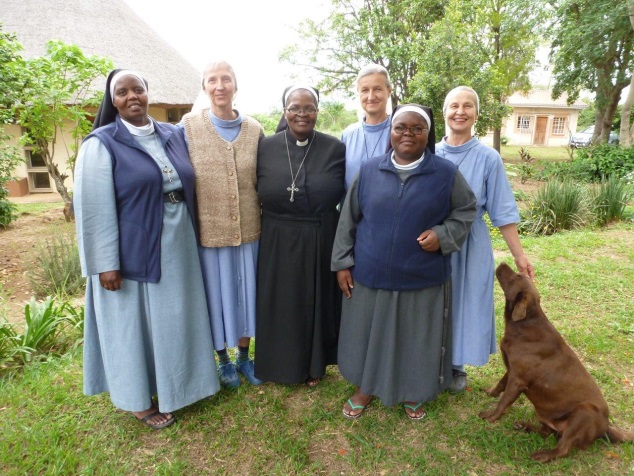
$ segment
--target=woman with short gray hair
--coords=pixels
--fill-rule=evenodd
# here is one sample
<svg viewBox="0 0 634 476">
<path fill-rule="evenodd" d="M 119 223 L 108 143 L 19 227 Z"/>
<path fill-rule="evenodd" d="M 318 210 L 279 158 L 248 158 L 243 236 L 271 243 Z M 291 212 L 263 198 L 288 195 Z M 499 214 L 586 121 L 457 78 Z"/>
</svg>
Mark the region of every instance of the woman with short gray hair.
<svg viewBox="0 0 634 476">
<path fill-rule="evenodd" d="M 356 81 L 357 92 L 364 115 L 360 121 L 349 126 L 343 131 L 341 139 L 346 146 L 346 189 L 349 187 L 360 168 L 362 163 L 372 157 L 384 154 L 389 144 L 390 135 L 389 131 L 390 125 L 389 115 L 387 111 L 388 100 L 392 92 L 392 87 L 387 69 L 378 64 L 368 64 L 359 71 Z"/>
</svg>

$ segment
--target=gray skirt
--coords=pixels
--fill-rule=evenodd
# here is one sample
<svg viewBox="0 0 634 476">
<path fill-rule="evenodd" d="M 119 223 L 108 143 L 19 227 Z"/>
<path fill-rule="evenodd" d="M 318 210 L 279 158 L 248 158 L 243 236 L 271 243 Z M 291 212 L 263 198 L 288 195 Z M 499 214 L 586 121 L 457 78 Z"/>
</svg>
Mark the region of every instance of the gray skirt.
<svg viewBox="0 0 634 476">
<path fill-rule="evenodd" d="M 377 396 L 387 407 L 404 401 L 421 402 L 432 400 L 452 382 L 451 351 L 450 280 L 443 285 L 412 291 L 395 291 L 371 289 L 355 281 L 351 299 L 343 298 L 343 304 L 338 353 L 338 364 L 340 372 L 348 381 L 360 387 L 362 393 Z"/>
</svg>

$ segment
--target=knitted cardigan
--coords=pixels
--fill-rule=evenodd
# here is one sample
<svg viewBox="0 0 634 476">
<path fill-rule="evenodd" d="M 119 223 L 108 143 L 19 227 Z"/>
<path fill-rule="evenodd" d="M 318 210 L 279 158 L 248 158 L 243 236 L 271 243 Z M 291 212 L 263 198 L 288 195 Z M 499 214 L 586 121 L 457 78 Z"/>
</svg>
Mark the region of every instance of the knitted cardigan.
<svg viewBox="0 0 634 476">
<path fill-rule="evenodd" d="M 231 144 L 220 137 L 209 118 L 209 108 L 184 115 L 184 127 L 188 142 L 191 161 L 195 172 L 200 244 L 205 247 L 237 246 L 260 239 L 260 201 L 256 192 L 256 164 L 258 143 L 263 131 L 260 123 L 247 116 L 243 116 L 240 133 Z"/>
</svg>

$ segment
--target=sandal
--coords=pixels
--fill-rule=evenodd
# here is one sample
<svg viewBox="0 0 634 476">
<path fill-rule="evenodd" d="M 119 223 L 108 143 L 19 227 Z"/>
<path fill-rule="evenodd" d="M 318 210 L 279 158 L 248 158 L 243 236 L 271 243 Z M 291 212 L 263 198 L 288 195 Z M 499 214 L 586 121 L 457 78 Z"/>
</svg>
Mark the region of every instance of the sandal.
<svg viewBox="0 0 634 476">
<path fill-rule="evenodd" d="M 320 383 L 321 379 L 317 378 L 310 378 L 310 377 L 305 381 L 306 385 L 310 388 L 313 388 L 317 386 Z"/>
<path fill-rule="evenodd" d="M 403 406 L 405 409 L 405 413 L 408 418 L 409 419 L 415 421 L 420 420 L 426 417 L 426 413 L 424 409 L 422 413 L 421 414 L 417 416 L 416 413 L 419 408 L 423 405 L 423 402 L 418 402 L 420 403 L 412 405 L 404 402 Z M 412 411 L 412 413 L 411 413 L 407 411 L 408 409 Z"/>
<path fill-rule="evenodd" d="M 343 416 L 348 419 L 355 420 L 361 417 L 364 412 L 371 402 L 373 398 L 370 398 L 368 402 L 364 405 L 355 405 L 352 401 L 350 397 L 347 401 L 347 403 L 352 411 L 361 410 L 359 413 L 353 414 L 345 410 L 345 404 L 342 410 Z"/>
<path fill-rule="evenodd" d="M 149 427 L 155 430 L 163 429 L 173 424 L 176 420 L 174 416 L 171 416 L 169 419 L 162 423 L 156 424 L 151 423 L 150 420 L 158 415 L 166 415 L 166 413 L 162 413 L 157 408 L 155 411 L 150 413 L 144 417 L 140 418 L 133 414 L 136 420 Z"/>
</svg>

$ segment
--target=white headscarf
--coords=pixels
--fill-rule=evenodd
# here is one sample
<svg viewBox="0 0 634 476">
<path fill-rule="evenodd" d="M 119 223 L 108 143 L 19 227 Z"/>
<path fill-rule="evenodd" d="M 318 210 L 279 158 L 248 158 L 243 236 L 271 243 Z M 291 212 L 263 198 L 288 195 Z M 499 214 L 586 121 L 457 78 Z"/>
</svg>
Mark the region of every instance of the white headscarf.
<svg viewBox="0 0 634 476">
<path fill-rule="evenodd" d="M 110 94 L 112 98 L 114 105 L 114 96 L 115 98 L 114 92 L 117 81 L 123 77 L 130 75 L 136 77 L 143 85 L 146 90 L 147 88 L 146 83 L 144 79 L 137 72 L 130 70 L 121 70 L 115 74 L 110 83 Z"/>
</svg>

